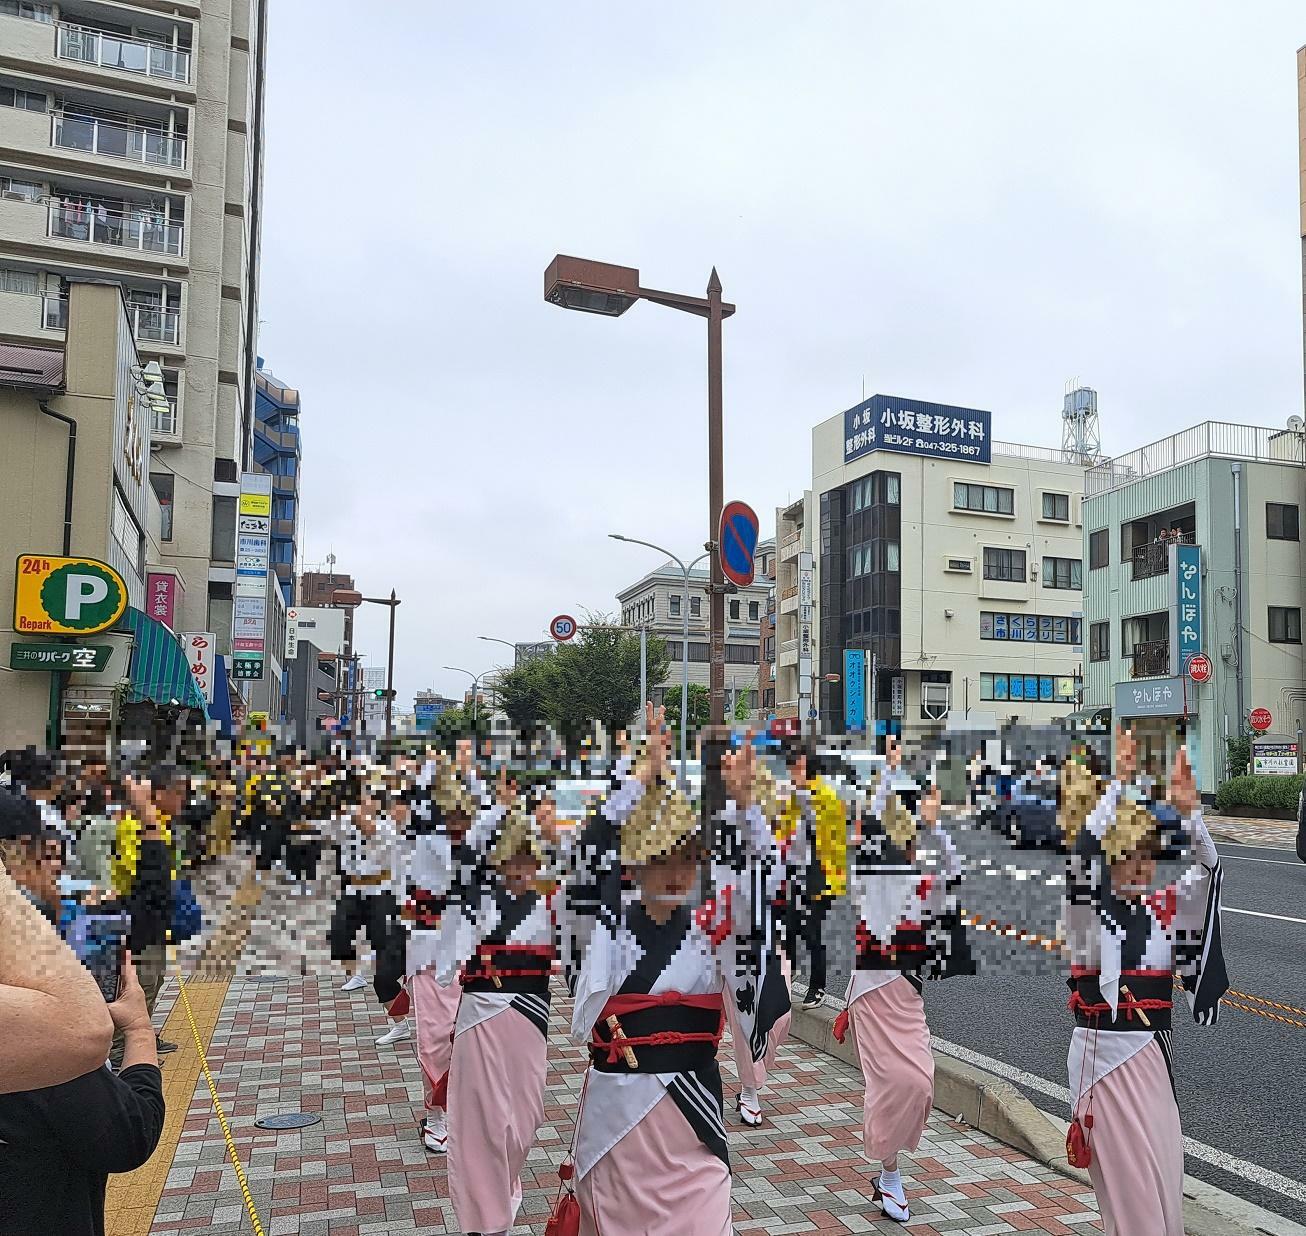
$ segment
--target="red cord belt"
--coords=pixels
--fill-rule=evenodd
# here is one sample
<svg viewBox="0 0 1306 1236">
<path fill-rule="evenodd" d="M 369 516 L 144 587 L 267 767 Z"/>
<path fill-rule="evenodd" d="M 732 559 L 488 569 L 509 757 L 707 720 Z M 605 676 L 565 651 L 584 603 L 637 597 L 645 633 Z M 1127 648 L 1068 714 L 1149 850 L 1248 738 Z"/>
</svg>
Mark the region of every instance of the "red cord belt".
<svg viewBox="0 0 1306 1236">
<path fill-rule="evenodd" d="M 500 979 L 523 977 L 548 977 L 555 951 L 552 945 L 503 944 L 481 947 L 460 975 L 460 982 L 465 985 L 469 982 L 487 980 L 498 984 Z M 522 967 L 500 967 L 496 962 L 496 958 L 505 954 L 514 954 L 524 959 L 535 958 L 540 965 Z"/>
<path fill-rule="evenodd" d="M 719 1046 L 724 1031 L 724 1009 L 720 992 L 693 996 L 672 990 L 664 993 L 644 995 L 634 994 L 618 995 L 609 999 L 600 1014 L 599 1022 L 609 1028 L 613 1038 L 605 1041 L 598 1035 L 598 1024 L 592 1029 L 591 1050 L 601 1055 L 606 1053 L 608 1063 L 614 1065 L 624 1056 L 629 1064 L 632 1060 L 634 1048 L 644 1046 L 672 1046 L 694 1043 L 710 1043 L 715 1047 Z M 680 1007 L 701 1011 L 714 1011 L 718 1014 L 717 1027 L 713 1032 L 660 1031 L 644 1035 L 627 1036 L 621 1028 L 619 1019 L 623 1016 L 663 1007 Z"/>
</svg>

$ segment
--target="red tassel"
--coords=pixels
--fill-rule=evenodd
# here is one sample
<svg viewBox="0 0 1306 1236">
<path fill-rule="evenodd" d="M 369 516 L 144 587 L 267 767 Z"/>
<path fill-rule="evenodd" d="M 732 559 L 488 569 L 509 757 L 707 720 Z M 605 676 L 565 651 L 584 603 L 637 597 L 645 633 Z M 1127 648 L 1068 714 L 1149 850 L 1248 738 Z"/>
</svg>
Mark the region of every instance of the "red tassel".
<svg viewBox="0 0 1306 1236">
<path fill-rule="evenodd" d="M 838 1043 L 843 1044 L 845 1040 L 849 1025 L 849 1012 L 845 1008 L 836 1018 L 833 1024 L 832 1032 L 835 1039 Z"/>
</svg>

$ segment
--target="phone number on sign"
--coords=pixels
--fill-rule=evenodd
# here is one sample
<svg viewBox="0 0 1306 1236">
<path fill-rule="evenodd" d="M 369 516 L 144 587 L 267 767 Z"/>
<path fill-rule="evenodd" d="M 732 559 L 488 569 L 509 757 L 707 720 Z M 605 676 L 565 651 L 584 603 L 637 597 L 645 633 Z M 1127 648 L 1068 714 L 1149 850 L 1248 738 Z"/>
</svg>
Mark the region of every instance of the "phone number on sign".
<svg viewBox="0 0 1306 1236">
<path fill-rule="evenodd" d="M 956 454 L 962 456 L 979 458 L 982 454 L 981 447 L 977 444 L 913 437 L 900 434 L 884 433 L 882 439 L 885 446 L 900 446 L 926 452 Z"/>
</svg>

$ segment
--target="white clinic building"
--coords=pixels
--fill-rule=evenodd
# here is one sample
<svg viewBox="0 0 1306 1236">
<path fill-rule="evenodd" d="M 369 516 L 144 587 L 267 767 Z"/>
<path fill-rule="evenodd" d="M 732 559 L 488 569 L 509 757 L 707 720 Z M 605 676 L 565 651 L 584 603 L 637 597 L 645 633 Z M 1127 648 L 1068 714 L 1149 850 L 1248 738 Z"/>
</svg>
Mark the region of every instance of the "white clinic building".
<svg viewBox="0 0 1306 1236">
<path fill-rule="evenodd" d="M 1074 452 L 994 441 L 988 412 L 877 394 L 813 428 L 812 537 L 815 578 L 817 727 L 826 734 L 875 727 L 916 735 L 939 727 L 948 715 L 1048 723 L 1077 709 L 1081 695 L 1083 658 L 1082 463 Z"/>
</svg>

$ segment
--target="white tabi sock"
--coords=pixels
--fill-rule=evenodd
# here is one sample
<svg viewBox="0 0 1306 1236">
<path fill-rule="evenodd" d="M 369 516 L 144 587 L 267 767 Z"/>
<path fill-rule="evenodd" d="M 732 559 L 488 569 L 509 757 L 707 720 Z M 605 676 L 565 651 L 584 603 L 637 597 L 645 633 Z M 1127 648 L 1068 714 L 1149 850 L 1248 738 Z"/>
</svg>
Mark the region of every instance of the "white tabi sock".
<svg viewBox="0 0 1306 1236">
<path fill-rule="evenodd" d="M 879 1179 L 881 1191 L 890 1192 L 896 1196 L 902 1196 L 903 1190 L 901 1174 L 900 1170 L 889 1171 L 882 1169 Z"/>
<path fill-rule="evenodd" d="M 740 1094 L 741 1105 L 754 1110 L 760 1110 L 760 1103 L 758 1095 L 758 1091 L 754 1088 L 741 1087 Z"/>
</svg>

